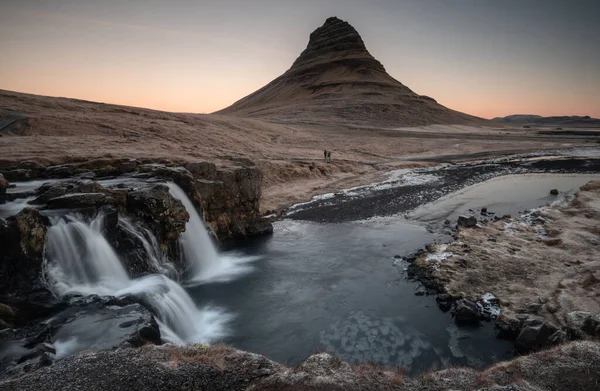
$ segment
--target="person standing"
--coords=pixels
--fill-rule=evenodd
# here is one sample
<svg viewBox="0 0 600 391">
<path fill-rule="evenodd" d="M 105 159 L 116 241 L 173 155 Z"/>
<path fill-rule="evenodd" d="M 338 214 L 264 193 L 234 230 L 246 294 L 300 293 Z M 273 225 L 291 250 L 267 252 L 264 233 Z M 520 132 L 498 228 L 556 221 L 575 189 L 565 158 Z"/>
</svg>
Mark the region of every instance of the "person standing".
<svg viewBox="0 0 600 391">
<path fill-rule="evenodd" d="M 328 152 L 327 150 L 324 150 L 324 159 L 327 160 Z"/>
</svg>

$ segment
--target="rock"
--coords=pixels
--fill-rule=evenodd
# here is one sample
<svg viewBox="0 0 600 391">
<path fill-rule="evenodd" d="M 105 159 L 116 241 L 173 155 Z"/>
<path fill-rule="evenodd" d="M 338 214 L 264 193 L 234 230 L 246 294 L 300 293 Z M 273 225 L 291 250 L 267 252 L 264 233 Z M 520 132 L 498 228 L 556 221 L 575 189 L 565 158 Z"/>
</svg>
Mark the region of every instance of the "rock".
<svg viewBox="0 0 600 391">
<path fill-rule="evenodd" d="M 82 179 L 73 179 L 69 180 L 56 182 L 48 182 L 39 187 L 37 191 L 37 197 L 30 204 L 42 204 L 46 203 L 51 199 L 57 198 L 68 194 L 81 193 L 104 193 L 107 191 L 98 182 Z"/>
<path fill-rule="evenodd" d="M 551 189 L 550 192 L 551 195 L 558 195 L 559 193 L 557 189 Z"/>
<path fill-rule="evenodd" d="M 164 243 L 177 238 L 185 230 L 186 224 L 189 219 L 189 215 L 182 203 L 170 195 L 169 188 L 165 185 L 159 184 L 135 189 L 127 194 L 127 210 L 131 213 L 137 216 L 142 217 L 149 223 L 159 223 L 157 229 L 161 231 L 163 242 Z"/>
<path fill-rule="evenodd" d="M 0 172 L 0 204 L 4 203 L 6 200 L 6 193 L 8 186 L 9 188 L 9 183 Z"/>
<path fill-rule="evenodd" d="M 214 163 L 208 162 L 192 162 L 194 163 L 189 163 L 184 167 L 197 179 L 213 180 L 217 179 L 217 169 Z"/>
<path fill-rule="evenodd" d="M 110 205 L 103 205 L 99 210 L 100 213 L 104 214 L 104 229 L 108 231 L 115 230 L 118 225 L 119 220 L 118 211 L 114 206 Z"/>
<path fill-rule="evenodd" d="M 450 223 L 450 220 L 445 220 L 444 223 L 444 225 L 450 225 L 451 221 Z"/>
<path fill-rule="evenodd" d="M 544 319 L 540 318 L 533 318 L 531 317 L 524 322 L 516 341 L 516 348 L 519 353 L 527 353 L 531 351 L 540 349 L 551 345 L 550 338 L 557 330 L 556 328 L 546 323 Z"/>
<path fill-rule="evenodd" d="M 512 216 L 510 214 L 506 214 L 502 216 L 502 219 L 511 219 Z"/>
<path fill-rule="evenodd" d="M 475 325 L 478 324 L 481 317 L 480 308 L 473 302 L 469 300 L 465 299 L 461 299 L 456 301 L 452 310 L 452 316 L 454 317 L 455 323 L 460 324 L 471 324 Z"/>
<path fill-rule="evenodd" d="M 501 313 L 496 320 L 494 327 L 497 331 L 497 338 L 511 340 L 515 340 L 518 336 L 522 326 L 522 321 L 516 318 L 509 317 Z"/>
<path fill-rule="evenodd" d="M 48 292 L 41 279 L 43 259 L 43 252 L 49 220 L 41 215 L 37 209 L 25 208 L 16 215 L 4 220 L 0 219 L 0 296 L 20 296 L 24 297 L 39 291 Z"/>
<path fill-rule="evenodd" d="M 487 207 L 483 207 L 482 209 L 481 207 L 481 213 L 483 214 L 487 214 L 488 210 L 487 211 Z"/>
<path fill-rule="evenodd" d="M 80 208 L 97 207 L 108 204 L 112 204 L 115 202 L 113 198 L 103 193 L 72 193 L 47 200 L 47 205 L 49 209 L 64 209 L 68 208 L 71 209 Z"/>
<path fill-rule="evenodd" d="M 549 344 L 552 345 L 556 345 L 564 343 L 568 341 L 569 339 L 567 333 L 561 330 L 559 330 L 552 334 L 549 338 Z"/>
<path fill-rule="evenodd" d="M 422 286 L 418 286 L 415 290 L 415 296 L 423 296 L 427 293 L 425 288 Z"/>
<path fill-rule="evenodd" d="M 477 218 L 474 216 L 465 217 L 467 216 L 459 216 L 457 222 L 458 226 L 463 227 L 473 227 L 477 225 Z"/>
<path fill-rule="evenodd" d="M 72 164 L 65 164 L 63 165 L 51 166 L 47 168 L 44 173 L 44 176 L 48 178 L 66 178 L 74 176 L 77 172 L 76 167 Z"/>
<path fill-rule="evenodd" d="M 453 300 L 452 296 L 448 294 L 444 293 L 443 294 L 439 294 L 436 298 L 436 302 L 439 308 L 444 312 L 446 312 L 450 310 L 452 306 Z"/>
<path fill-rule="evenodd" d="M 590 337 L 600 337 L 600 313 L 593 313 L 582 311 L 574 311 L 569 313 L 565 316 L 566 320 L 568 333 L 574 338 L 580 339 Z"/>
</svg>

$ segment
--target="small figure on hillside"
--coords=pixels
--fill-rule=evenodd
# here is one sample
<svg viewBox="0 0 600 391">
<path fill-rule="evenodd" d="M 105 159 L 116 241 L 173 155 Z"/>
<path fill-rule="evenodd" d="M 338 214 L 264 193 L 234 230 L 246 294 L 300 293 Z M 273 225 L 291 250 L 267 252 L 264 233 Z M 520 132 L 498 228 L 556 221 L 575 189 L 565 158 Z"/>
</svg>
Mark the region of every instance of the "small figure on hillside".
<svg viewBox="0 0 600 391">
<path fill-rule="evenodd" d="M 330 162 L 331 162 L 331 151 L 327 151 L 327 161 Z"/>
<path fill-rule="evenodd" d="M 327 150 L 324 150 L 324 159 L 327 160 L 328 152 Z"/>
</svg>

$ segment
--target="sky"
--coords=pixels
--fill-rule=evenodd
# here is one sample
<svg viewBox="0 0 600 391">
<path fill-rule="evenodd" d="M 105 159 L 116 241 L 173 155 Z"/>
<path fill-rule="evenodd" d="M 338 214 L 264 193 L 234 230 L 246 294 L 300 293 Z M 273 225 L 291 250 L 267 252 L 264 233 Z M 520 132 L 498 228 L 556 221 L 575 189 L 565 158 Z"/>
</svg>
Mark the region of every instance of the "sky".
<svg viewBox="0 0 600 391">
<path fill-rule="evenodd" d="M 209 0 L 1 0 L 0 5 L 0 89 L 181 112 L 208 113 L 225 107 L 263 86 L 287 70 L 307 45 L 310 33 L 331 16 L 336 16 L 352 24 L 361 35 L 370 53 L 384 65 L 389 74 L 419 94 L 430 96 L 447 107 L 487 118 L 516 114 L 600 116 L 600 0 L 230 0 L 213 1 Z"/>
</svg>

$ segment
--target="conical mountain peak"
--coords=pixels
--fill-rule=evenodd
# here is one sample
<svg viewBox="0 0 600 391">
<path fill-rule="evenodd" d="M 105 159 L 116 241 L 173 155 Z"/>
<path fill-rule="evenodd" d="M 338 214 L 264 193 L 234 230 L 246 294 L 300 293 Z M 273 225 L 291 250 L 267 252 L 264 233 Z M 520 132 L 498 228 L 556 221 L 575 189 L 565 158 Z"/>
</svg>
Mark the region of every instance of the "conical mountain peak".
<svg viewBox="0 0 600 391">
<path fill-rule="evenodd" d="M 440 123 L 471 123 L 480 119 L 451 110 L 437 103 L 434 99 L 417 94 L 385 72 L 384 66 L 369 53 L 359 33 L 347 22 L 335 17 L 330 17 L 318 28 L 311 33 L 307 46 L 286 72 L 265 86 L 217 113 L 247 117 L 258 118 L 277 123 L 315 123 L 375 126 L 407 126 Z"/>
<path fill-rule="evenodd" d="M 346 59 L 363 59 L 370 62 L 369 66 L 372 66 L 380 71 L 385 72 L 383 66 L 372 57 L 368 51 L 361 37 L 354 27 L 347 22 L 335 17 L 329 17 L 323 25 L 310 34 L 309 42 L 306 48 L 296 60 L 291 69 L 308 66 L 313 64 L 345 58 Z"/>
</svg>

